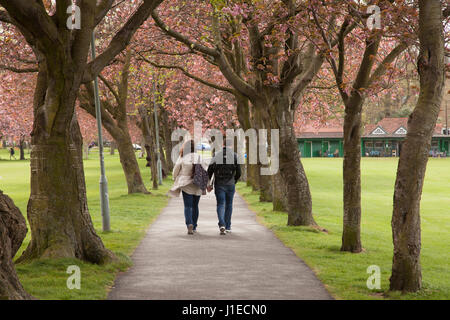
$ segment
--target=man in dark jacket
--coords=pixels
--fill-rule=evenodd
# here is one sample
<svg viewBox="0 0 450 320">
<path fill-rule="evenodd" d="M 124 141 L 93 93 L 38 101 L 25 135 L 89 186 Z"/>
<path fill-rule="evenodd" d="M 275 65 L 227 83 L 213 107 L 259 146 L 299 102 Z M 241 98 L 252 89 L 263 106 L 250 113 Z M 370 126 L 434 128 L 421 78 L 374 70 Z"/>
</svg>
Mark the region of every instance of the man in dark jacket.
<svg viewBox="0 0 450 320">
<path fill-rule="evenodd" d="M 224 143 L 223 149 L 214 156 L 208 168 L 208 172 L 209 180 L 211 180 L 214 174 L 214 186 L 217 205 L 217 212 L 219 223 L 218 223 L 221 235 L 231 232 L 231 221 L 233 201 L 235 190 L 235 185 L 241 176 L 241 169 L 237 159 L 237 154 L 231 149 L 226 147 L 227 143 Z"/>
</svg>

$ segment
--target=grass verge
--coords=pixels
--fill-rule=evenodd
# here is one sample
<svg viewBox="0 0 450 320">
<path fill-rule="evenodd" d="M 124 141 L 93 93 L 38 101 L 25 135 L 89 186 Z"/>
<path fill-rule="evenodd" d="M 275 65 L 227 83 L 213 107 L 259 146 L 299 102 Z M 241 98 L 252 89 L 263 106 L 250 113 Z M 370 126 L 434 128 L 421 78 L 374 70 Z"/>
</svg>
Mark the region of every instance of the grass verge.
<svg viewBox="0 0 450 320">
<path fill-rule="evenodd" d="M 107 233 L 102 232 L 99 192 L 99 166 L 98 153 L 94 151 L 90 154 L 90 159 L 84 161 L 89 210 L 96 230 L 107 248 L 113 251 L 119 258 L 118 262 L 100 266 L 73 259 L 39 260 L 16 266 L 19 277 L 25 289 L 36 298 L 43 299 L 105 299 L 109 290 L 118 272 L 126 270 L 132 263 L 129 257 L 144 236 L 149 226 L 157 217 L 161 211 L 167 204 L 168 199 L 165 195 L 172 184 L 169 180 L 165 180 L 159 190 L 151 190 L 150 175 L 150 169 L 145 167 L 146 159 L 139 159 L 139 163 L 144 180 L 152 195 L 146 195 L 140 194 L 128 195 L 126 182 L 117 153 L 113 156 L 105 153 L 105 160 L 109 191 L 111 224 L 112 231 Z M 0 183 L 0 189 L 12 198 L 23 214 L 26 215 L 26 207 L 29 195 L 29 180 L 30 174 L 29 161 L 10 161 L 6 149 L 0 149 Z M 66 269 L 72 265 L 80 266 L 81 274 L 81 290 L 69 290 L 66 283 L 69 276 Z M 30 242 L 30 231 L 17 255 L 18 257 Z M 30 158 L 28 153 L 25 158 Z"/>
<path fill-rule="evenodd" d="M 430 159 L 428 166 L 421 204 L 422 240 L 421 258 L 423 278 L 423 290 L 417 293 L 404 295 L 388 292 L 392 262 L 393 248 L 390 222 L 392 213 L 392 202 L 396 168 L 398 159 L 377 159 L 363 158 L 362 163 L 362 226 L 361 237 L 365 252 L 358 254 L 340 252 L 342 229 L 342 159 L 304 159 L 303 163 L 308 177 L 312 194 L 314 216 L 317 223 L 328 230 L 328 234 L 306 227 L 287 227 L 287 214 L 282 212 L 273 212 L 271 203 L 259 203 L 259 195 L 243 183 L 239 183 L 237 190 L 248 203 L 250 208 L 257 213 L 258 220 L 273 231 L 284 244 L 289 247 L 312 268 L 334 297 L 340 299 L 450 299 L 450 276 L 448 269 L 450 262 L 450 200 L 449 194 L 450 180 L 450 159 Z M 366 284 L 368 277 L 367 268 L 373 264 L 381 268 L 381 290 L 369 290 Z"/>
</svg>

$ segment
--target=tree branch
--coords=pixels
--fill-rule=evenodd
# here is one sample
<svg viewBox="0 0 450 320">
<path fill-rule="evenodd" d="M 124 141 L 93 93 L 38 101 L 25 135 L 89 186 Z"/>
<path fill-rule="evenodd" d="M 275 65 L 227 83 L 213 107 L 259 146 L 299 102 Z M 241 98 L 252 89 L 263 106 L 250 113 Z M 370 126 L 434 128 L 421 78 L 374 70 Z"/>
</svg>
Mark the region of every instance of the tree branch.
<svg viewBox="0 0 450 320">
<path fill-rule="evenodd" d="M 444 18 L 448 18 L 450 15 L 450 5 L 448 5 L 443 11 L 443 16 Z"/>
<path fill-rule="evenodd" d="M 118 94 L 119 98 L 117 110 L 118 112 L 118 120 L 122 125 L 126 125 L 126 111 L 128 95 L 129 77 L 129 69 L 130 69 L 132 53 L 130 49 L 127 49 L 125 60 L 125 62 L 122 69 L 119 86 L 118 87 Z"/>
<path fill-rule="evenodd" d="M 182 67 L 175 65 L 165 65 L 159 64 L 150 60 L 139 54 L 141 58 L 140 59 L 153 66 L 157 68 L 164 69 L 168 69 L 177 70 L 181 71 L 184 75 L 198 82 L 215 89 L 222 91 L 228 92 L 234 95 L 237 93 L 234 89 L 222 86 L 217 84 L 203 79 L 190 73 L 187 71 Z"/>
<path fill-rule="evenodd" d="M 386 56 L 373 73 L 369 80 L 369 85 L 370 85 L 379 78 L 386 72 L 388 66 L 403 52 L 407 49 L 408 45 L 404 42 L 403 42 L 398 45 Z"/>
<path fill-rule="evenodd" d="M 105 77 L 100 74 L 98 76 L 100 79 L 106 86 L 113 95 L 117 102 L 119 103 L 120 99 L 118 94 L 114 88 L 111 82 L 108 81 Z"/>
<path fill-rule="evenodd" d="M 301 75 L 296 83 L 293 93 L 294 101 L 295 105 L 299 104 L 302 92 L 310 85 L 314 78 L 320 70 L 325 60 L 324 56 L 321 54 L 316 54 L 311 60 L 309 64 L 309 68 L 304 71 Z"/>
<path fill-rule="evenodd" d="M 95 12 L 95 21 L 94 19 L 95 26 L 99 24 L 109 11 L 111 8 L 114 2 L 114 0 L 101 0 L 99 4 L 97 6 Z"/>
<path fill-rule="evenodd" d="M 152 16 L 157 26 L 164 32 L 173 38 L 189 47 L 191 50 L 195 50 L 207 55 L 214 57 L 219 57 L 219 52 L 215 49 L 210 48 L 198 43 L 191 40 L 186 36 L 174 30 L 170 29 L 170 27 L 163 22 L 156 11 L 155 9 L 152 13 Z"/>
<path fill-rule="evenodd" d="M 18 68 L 1 64 L 0 65 L 0 69 L 3 70 L 7 70 L 16 73 L 35 73 L 39 71 L 37 67 L 33 68 Z"/>
<path fill-rule="evenodd" d="M 219 56 L 214 60 L 217 60 L 218 66 L 224 76 L 233 87 L 243 95 L 254 101 L 259 97 L 258 93 L 255 88 L 241 77 L 231 65 L 226 53 L 223 48 L 222 43 L 222 37 L 219 24 L 218 16 L 214 12 L 212 19 L 212 27 L 214 35 L 214 40 L 218 49 Z"/>
<path fill-rule="evenodd" d="M 255 88 L 254 88 L 244 80 L 234 71 L 224 53 L 221 49 L 221 39 L 218 28 L 217 16 L 213 14 L 213 28 L 215 32 L 214 36 L 216 45 L 219 49 L 213 49 L 200 44 L 189 39 L 189 38 L 182 34 L 169 28 L 160 18 L 156 10 L 153 10 L 152 16 L 157 26 L 167 34 L 176 40 L 188 46 L 192 50 L 194 50 L 202 54 L 212 57 L 222 72 L 225 77 L 233 87 L 244 95 L 251 99 L 255 99 L 259 96 Z"/>
<path fill-rule="evenodd" d="M 338 85 L 341 85 L 343 81 L 343 76 L 345 68 L 345 31 L 348 27 L 349 23 L 348 19 L 345 19 L 341 27 L 338 37 L 338 41 L 339 61 L 339 66 L 337 72 L 337 78 L 339 81 Z"/>
<path fill-rule="evenodd" d="M 318 19 L 316 12 L 313 10 L 311 10 L 315 24 L 319 28 L 322 38 L 326 45 L 329 52 L 326 56 L 326 58 L 330 64 L 335 77 L 339 92 L 344 102 L 348 101 L 348 95 L 343 89 L 343 77 L 345 58 L 345 44 L 344 46 L 345 31 L 348 25 L 348 21 L 349 20 L 345 19 L 341 27 L 338 37 L 337 41 L 339 54 L 339 67 L 331 54 L 332 46 L 325 32 Z"/>
<path fill-rule="evenodd" d="M 80 93 L 78 97 L 80 107 L 90 114 L 94 119 L 96 116 L 96 112 L 95 107 L 94 98 L 89 91 L 88 87 L 90 84 L 85 85 L 86 91 L 82 92 L 80 89 Z M 121 132 L 113 118 L 106 110 L 102 101 L 101 112 L 102 124 L 113 137 L 115 140 L 120 136 Z"/>
<path fill-rule="evenodd" d="M 360 95 L 359 91 L 360 89 L 367 88 L 369 84 L 370 74 L 373 66 L 375 62 L 375 57 L 376 57 L 381 39 L 381 35 L 376 35 L 374 39 L 366 40 L 366 46 L 362 60 L 355 80 L 353 84 L 353 90 L 356 90 Z"/>
<path fill-rule="evenodd" d="M 156 55 L 177 56 L 181 56 L 193 54 L 198 54 L 191 50 L 190 50 L 182 52 L 170 52 L 161 50 L 153 49 L 154 48 L 147 50 L 142 50 L 137 53 L 139 54 L 146 53 L 150 53 Z"/>
<path fill-rule="evenodd" d="M 12 18 L 10 16 L 7 11 L 3 10 L 0 10 L 0 22 L 8 23 L 10 24 L 14 24 L 14 22 Z"/>
<path fill-rule="evenodd" d="M 23 0 L 17 0 L 13 1 L 5 0 L 0 0 L 0 4 L 6 9 L 10 17 L 14 21 L 18 23 L 20 27 L 25 29 L 34 39 L 26 39 L 30 42 L 35 39 L 36 39 L 42 52 L 46 52 L 48 47 L 51 47 L 51 44 L 59 40 L 58 30 L 51 18 L 47 13 L 42 5 L 35 1 Z"/>
<path fill-rule="evenodd" d="M 89 63 L 86 69 L 83 80 L 84 83 L 92 81 L 95 76 L 96 75 L 115 58 L 115 56 L 125 49 L 128 45 L 132 37 L 138 29 L 148 18 L 152 12 L 163 0 L 144 0 L 144 1 L 134 14 L 116 34 L 111 41 L 107 49 L 94 60 Z"/>
</svg>

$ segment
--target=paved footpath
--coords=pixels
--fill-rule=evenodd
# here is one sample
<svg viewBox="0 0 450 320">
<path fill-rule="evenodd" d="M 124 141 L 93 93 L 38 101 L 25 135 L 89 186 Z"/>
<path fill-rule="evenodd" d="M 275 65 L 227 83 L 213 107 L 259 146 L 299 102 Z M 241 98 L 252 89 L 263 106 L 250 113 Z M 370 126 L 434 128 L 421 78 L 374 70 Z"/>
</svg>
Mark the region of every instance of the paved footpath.
<svg viewBox="0 0 450 320">
<path fill-rule="evenodd" d="M 184 224 L 183 203 L 181 198 L 171 199 L 168 205 L 150 228 L 146 236 L 132 256 L 135 265 L 126 272 L 119 275 L 114 286 L 109 294 L 108 299 L 191 300 L 217 299 L 224 300 L 285 300 L 308 299 L 332 299 L 329 294 L 307 265 L 277 239 L 272 232 L 257 222 L 254 214 L 240 196 L 236 193 L 232 223 L 232 233 L 224 236 L 219 235 L 215 205 L 215 198 L 213 192 L 200 199 L 200 213 L 198 233 L 194 235 L 188 235 Z"/>
</svg>

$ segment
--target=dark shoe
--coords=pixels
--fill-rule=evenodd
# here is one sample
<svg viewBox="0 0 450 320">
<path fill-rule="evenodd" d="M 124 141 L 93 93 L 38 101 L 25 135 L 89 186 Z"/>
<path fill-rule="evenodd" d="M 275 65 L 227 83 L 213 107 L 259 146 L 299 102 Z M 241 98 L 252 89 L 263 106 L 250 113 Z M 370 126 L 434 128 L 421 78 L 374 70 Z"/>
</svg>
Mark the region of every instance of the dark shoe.
<svg viewBox="0 0 450 320">
<path fill-rule="evenodd" d="M 225 230 L 226 232 L 225 227 L 220 227 L 220 235 L 224 235 L 226 234 Z"/>
<path fill-rule="evenodd" d="M 189 225 L 188 226 L 188 234 L 190 234 L 190 235 L 194 234 L 193 227 L 193 225 L 191 224 Z"/>
</svg>

